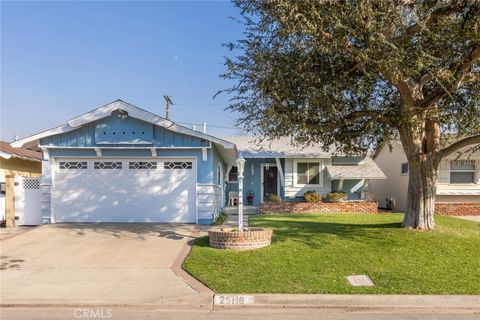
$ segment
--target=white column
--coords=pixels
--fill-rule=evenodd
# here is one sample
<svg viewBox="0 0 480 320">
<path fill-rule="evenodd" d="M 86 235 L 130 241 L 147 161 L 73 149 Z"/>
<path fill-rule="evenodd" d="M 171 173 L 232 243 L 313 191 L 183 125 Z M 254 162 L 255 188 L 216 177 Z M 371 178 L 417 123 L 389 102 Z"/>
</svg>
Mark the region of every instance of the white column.
<svg viewBox="0 0 480 320">
<path fill-rule="evenodd" d="M 337 189 L 339 193 L 340 192 L 341 192 L 343 188 L 343 186 L 344 180 L 342 179 L 340 179 L 338 185 Z"/>
<path fill-rule="evenodd" d="M 239 201 L 239 211 L 238 217 L 239 221 L 238 222 L 238 227 L 240 231 L 243 231 L 243 185 L 244 173 L 245 159 L 241 158 L 237 158 L 238 177 L 238 181 Z"/>
<path fill-rule="evenodd" d="M 243 182 L 244 176 L 242 175 L 240 176 L 238 176 L 238 180 L 239 200 L 239 204 L 238 202 L 239 208 L 238 215 L 239 219 L 238 223 L 238 227 L 240 231 L 243 231 Z"/>
</svg>

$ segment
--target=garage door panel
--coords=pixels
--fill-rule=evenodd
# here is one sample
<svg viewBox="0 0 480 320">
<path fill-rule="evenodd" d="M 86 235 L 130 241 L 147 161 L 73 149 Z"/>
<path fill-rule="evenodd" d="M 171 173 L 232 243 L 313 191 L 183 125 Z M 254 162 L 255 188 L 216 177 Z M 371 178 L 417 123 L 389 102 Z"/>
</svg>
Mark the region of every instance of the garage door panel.
<svg viewBox="0 0 480 320">
<path fill-rule="evenodd" d="M 56 222 L 195 222 L 196 173 L 194 160 L 180 160 L 176 159 L 158 160 L 115 160 L 105 160 L 103 164 L 99 164 L 100 160 L 88 160 L 86 169 L 73 168 L 56 170 L 53 201 Z M 175 169 L 165 168 L 164 163 L 173 160 L 177 162 L 187 163 L 185 168 Z M 112 165 L 106 162 L 117 162 Z"/>
</svg>

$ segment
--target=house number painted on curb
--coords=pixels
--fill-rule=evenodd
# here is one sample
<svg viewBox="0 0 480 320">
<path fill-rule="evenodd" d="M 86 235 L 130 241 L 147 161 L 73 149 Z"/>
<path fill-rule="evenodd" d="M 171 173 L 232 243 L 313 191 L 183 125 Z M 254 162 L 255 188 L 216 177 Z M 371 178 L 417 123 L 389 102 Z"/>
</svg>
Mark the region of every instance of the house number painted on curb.
<svg viewBox="0 0 480 320">
<path fill-rule="evenodd" d="M 253 304 L 254 300 L 254 296 L 244 295 L 216 295 L 214 298 L 214 304 L 219 305 L 238 305 Z"/>
</svg>

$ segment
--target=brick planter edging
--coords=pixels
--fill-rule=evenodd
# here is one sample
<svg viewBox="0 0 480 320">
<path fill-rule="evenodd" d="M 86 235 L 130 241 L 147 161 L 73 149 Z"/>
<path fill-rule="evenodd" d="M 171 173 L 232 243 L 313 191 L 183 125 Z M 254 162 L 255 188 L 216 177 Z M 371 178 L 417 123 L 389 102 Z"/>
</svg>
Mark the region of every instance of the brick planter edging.
<svg viewBox="0 0 480 320">
<path fill-rule="evenodd" d="M 457 203 L 449 202 L 451 203 L 443 202 L 435 202 L 435 213 L 441 215 L 450 215 L 454 216 L 469 215 L 480 215 L 480 202 L 474 203 L 476 202 L 465 202 Z"/>
<path fill-rule="evenodd" d="M 345 202 L 319 202 L 315 203 L 301 202 L 266 203 L 260 204 L 260 212 L 263 213 L 330 213 L 343 212 L 366 213 L 378 213 L 378 203 L 371 201 L 347 201 Z"/>
<path fill-rule="evenodd" d="M 244 232 L 233 228 L 215 228 L 208 231 L 209 237 L 209 243 L 211 247 L 221 249 L 244 250 L 251 250 L 261 248 L 270 245 L 273 232 L 271 229 L 261 228 L 245 228 Z"/>
</svg>

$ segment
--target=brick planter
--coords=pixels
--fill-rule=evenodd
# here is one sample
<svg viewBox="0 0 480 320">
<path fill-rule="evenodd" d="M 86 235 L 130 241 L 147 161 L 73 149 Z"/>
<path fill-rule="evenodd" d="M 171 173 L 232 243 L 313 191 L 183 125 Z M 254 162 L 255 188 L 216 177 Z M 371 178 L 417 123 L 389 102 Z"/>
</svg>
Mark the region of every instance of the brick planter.
<svg viewBox="0 0 480 320">
<path fill-rule="evenodd" d="M 451 215 L 455 216 L 468 215 L 480 215 L 480 202 L 476 203 L 475 202 L 453 203 L 448 203 L 437 202 L 435 205 L 435 213 L 441 215 Z"/>
<path fill-rule="evenodd" d="M 320 202 L 316 203 L 300 202 L 267 203 L 262 203 L 260 206 L 260 212 L 263 213 L 329 213 L 344 212 L 367 213 L 378 213 L 378 203 L 370 201 L 347 201 L 345 202 Z"/>
<path fill-rule="evenodd" d="M 271 244 L 272 230 L 263 228 L 245 228 L 243 232 L 233 228 L 216 228 L 209 230 L 209 243 L 211 247 L 221 249 L 244 250 L 251 250 L 265 247 Z"/>
</svg>

